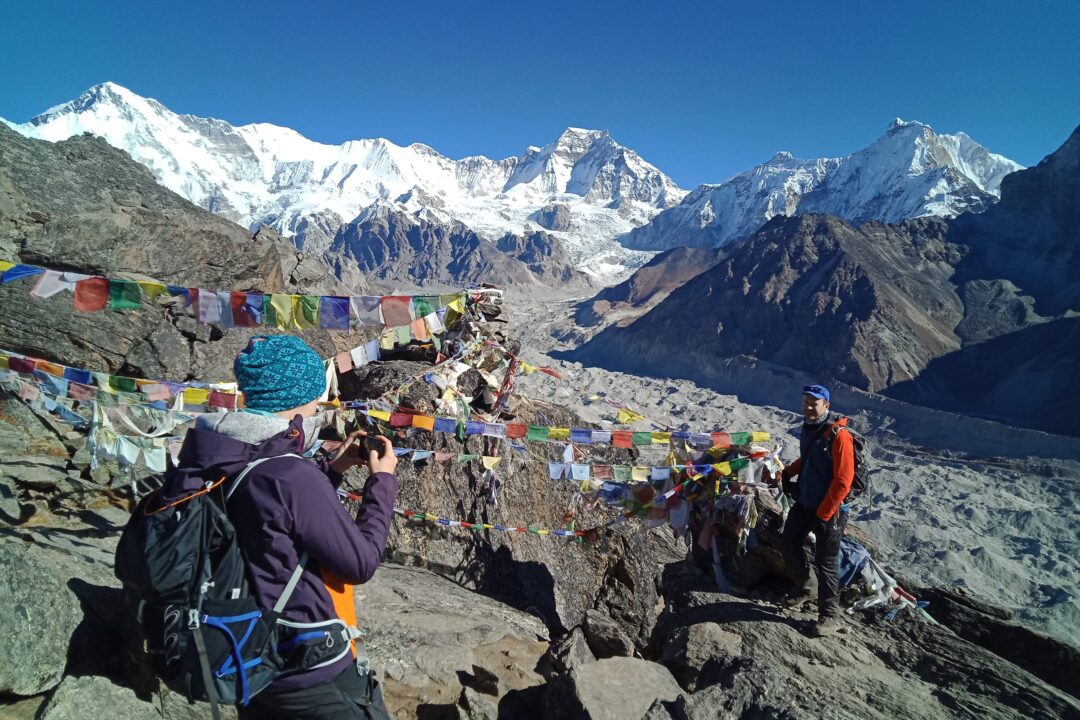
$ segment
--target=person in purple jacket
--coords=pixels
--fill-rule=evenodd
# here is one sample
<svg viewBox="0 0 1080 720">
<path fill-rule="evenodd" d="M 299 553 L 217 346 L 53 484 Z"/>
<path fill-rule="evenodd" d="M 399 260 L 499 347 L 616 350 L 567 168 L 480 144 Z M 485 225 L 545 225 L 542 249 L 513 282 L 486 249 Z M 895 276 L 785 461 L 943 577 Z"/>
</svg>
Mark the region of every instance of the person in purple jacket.
<svg viewBox="0 0 1080 720">
<path fill-rule="evenodd" d="M 313 446 L 322 421 L 316 409 L 326 387 L 326 370 L 320 357 L 301 339 L 290 336 L 255 336 L 234 362 L 234 372 L 246 405 L 245 411 L 201 415 L 184 440 L 176 481 L 183 487 L 185 475 L 194 480 L 218 473 L 234 477 L 255 460 L 266 459 L 252 468 L 226 505 L 237 534 L 255 596 L 262 607 L 273 608 L 305 552 L 308 558 L 299 581 L 282 613 L 283 622 L 302 628 L 338 618 L 351 627 L 357 625 L 352 586 L 369 581 L 378 566 L 386 544 L 397 486 L 396 458 L 388 438 L 380 438 L 384 452 L 360 455 L 355 432 L 331 461 L 320 464 L 298 456 Z M 284 674 L 237 711 L 241 720 L 352 718 L 389 718 L 378 684 L 366 666 L 366 656 L 357 640 L 339 642 L 342 650 L 312 667 Z M 366 464 L 370 470 L 357 516 L 353 518 L 339 500 L 336 490 L 346 469 Z"/>
</svg>

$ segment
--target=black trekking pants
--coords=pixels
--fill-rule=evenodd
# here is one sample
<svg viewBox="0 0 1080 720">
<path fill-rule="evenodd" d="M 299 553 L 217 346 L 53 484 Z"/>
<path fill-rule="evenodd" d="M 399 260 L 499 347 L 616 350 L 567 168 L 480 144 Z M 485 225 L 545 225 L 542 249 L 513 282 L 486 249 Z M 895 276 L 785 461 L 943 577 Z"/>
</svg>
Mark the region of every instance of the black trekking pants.
<svg viewBox="0 0 1080 720">
<path fill-rule="evenodd" d="M 373 675 L 360 676 L 355 666 L 350 666 L 334 679 L 309 688 L 275 693 L 272 685 L 252 698 L 248 707 L 237 707 L 239 720 L 391 720 L 385 707 L 380 687 Z"/>
<path fill-rule="evenodd" d="M 789 572 L 794 577 L 794 593 L 809 593 L 810 573 L 810 553 L 806 545 L 808 533 L 813 532 L 816 539 L 815 550 L 813 559 L 817 577 L 819 614 L 823 616 L 836 615 L 839 609 L 839 593 L 838 570 L 841 533 L 841 512 L 837 511 L 829 521 L 823 522 L 817 516 L 814 510 L 796 503 L 790 510 L 782 533 L 782 548 Z"/>
</svg>

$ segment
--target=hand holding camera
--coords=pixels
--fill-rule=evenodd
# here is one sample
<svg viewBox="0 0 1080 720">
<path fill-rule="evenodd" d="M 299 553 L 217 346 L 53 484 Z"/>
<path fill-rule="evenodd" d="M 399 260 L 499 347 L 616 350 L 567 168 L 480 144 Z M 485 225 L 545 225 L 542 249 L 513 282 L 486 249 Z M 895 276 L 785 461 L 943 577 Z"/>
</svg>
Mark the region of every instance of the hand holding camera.
<svg viewBox="0 0 1080 720">
<path fill-rule="evenodd" d="M 379 435 L 370 435 L 361 429 L 349 434 L 331 460 L 330 464 L 332 469 L 339 474 L 343 473 L 351 467 L 358 465 L 368 465 L 372 473 L 381 472 L 393 474 L 396 470 L 397 462 L 390 439 Z"/>
</svg>

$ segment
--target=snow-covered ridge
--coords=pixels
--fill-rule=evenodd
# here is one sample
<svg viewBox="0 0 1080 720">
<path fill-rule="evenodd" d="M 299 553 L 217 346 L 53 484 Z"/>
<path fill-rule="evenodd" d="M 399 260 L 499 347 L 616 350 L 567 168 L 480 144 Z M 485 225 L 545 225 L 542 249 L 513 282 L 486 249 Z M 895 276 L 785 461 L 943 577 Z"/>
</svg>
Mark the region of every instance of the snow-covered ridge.
<svg viewBox="0 0 1080 720">
<path fill-rule="evenodd" d="M 629 249 L 662 250 L 685 245 L 707 247 L 720 246 L 751 234 L 774 216 L 815 212 L 835 215 L 855 224 L 873 220 L 893 223 L 908 218 L 927 216 L 953 217 L 963 212 L 978 212 L 997 200 L 1002 177 L 1023 167 L 982 147 L 965 134 L 938 135 L 926 124 L 896 119 L 875 143 L 846 157 L 800 160 L 783 151 L 768 161 L 719 185 L 703 185 L 688 194 L 679 205 L 659 213 L 651 222 L 630 232 L 622 241 Z"/>
<path fill-rule="evenodd" d="M 96 134 L 149 168 L 162 184 L 203 207 L 246 226 L 270 225 L 312 251 L 324 250 L 338 228 L 387 203 L 428 223 L 461 222 L 486 240 L 544 230 L 558 238 L 576 264 L 609 280 L 645 262 L 656 251 L 682 245 L 717 246 L 751 234 L 774 215 L 824 211 L 853 222 L 875 219 L 889 222 L 925 215 L 952 216 L 964 211 L 978 211 L 995 200 L 1003 176 L 1021 166 L 984 149 L 965 134 L 938 135 L 921 123 L 896 120 L 875 143 L 844 158 L 800 160 L 785 152 L 718 185 L 703 185 L 688 193 L 631 149 L 621 146 L 607 132 L 569 127 L 552 143 L 527 147 L 521 155 L 497 160 L 479 156 L 452 159 L 419 142 L 403 148 L 383 138 L 352 140 L 336 146 L 315 142 L 288 128 L 262 123 L 234 126 L 222 120 L 180 114 L 113 83 L 103 83 L 23 124 L 4 122 L 26 136 L 55 142 L 85 132 Z"/>
<path fill-rule="evenodd" d="M 382 138 L 349 141 L 337 146 L 311 141 L 291 129 L 263 123 L 235 127 L 224 121 L 174 113 L 158 102 L 111 83 L 103 83 L 23 124 L 8 124 L 27 136 L 55 142 L 87 131 L 128 152 L 137 161 L 147 166 L 162 184 L 199 205 L 251 228 L 266 223 L 289 235 L 303 234 L 304 218 L 329 211 L 348 223 L 377 201 L 394 201 L 421 217 L 460 221 L 488 239 L 542 229 L 530 216 L 552 202 L 570 206 L 571 226 L 555 233 L 580 264 L 616 257 L 638 265 L 647 255 L 625 251 L 613 239 L 680 201 L 686 192 L 633 151 L 616 143 L 607 132 L 570 128 L 544 148 L 529 147 L 521 156 L 495 160 L 479 156 L 453 160 L 420 143 L 402 147 Z"/>
</svg>

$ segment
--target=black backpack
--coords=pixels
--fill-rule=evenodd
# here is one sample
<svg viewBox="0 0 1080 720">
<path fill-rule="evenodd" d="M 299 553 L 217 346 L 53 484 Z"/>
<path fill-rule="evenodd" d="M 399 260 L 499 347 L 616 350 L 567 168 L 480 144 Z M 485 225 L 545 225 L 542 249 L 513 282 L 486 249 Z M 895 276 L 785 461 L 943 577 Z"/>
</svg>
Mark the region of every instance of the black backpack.
<svg viewBox="0 0 1080 720">
<path fill-rule="evenodd" d="M 217 703 L 244 704 L 282 674 L 334 662 L 349 651 L 350 629 L 339 619 L 304 625 L 282 621 L 280 616 L 301 576 L 308 557 L 305 551 L 275 606 L 270 611 L 259 607 L 250 589 L 245 564 L 233 526 L 223 507 L 250 470 L 271 457 L 253 461 L 221 492 L 225 477 L 162 508 L 157 492 L 140 500 L 117 545 L 114 573 L 139 600 L 138 620 L 153 669 L 168 687 L 194 700 L 210 701 L 214 718 L 219 718 Z"/>
<path fill-rule="evenodd" d="M 869 443 L 865 437 L 845 426 L 843 429 L 847 430 L 851 436 L 853 441 L 855 473 L 847 500 L 854 500 L 867 493 L 870 487 L 871 456 Z M 831 433 L 826 443 L 826 449 L 831 450 L 831 441 L 841 429 L 835 422 L 830 429 Z"/>
</svg>

